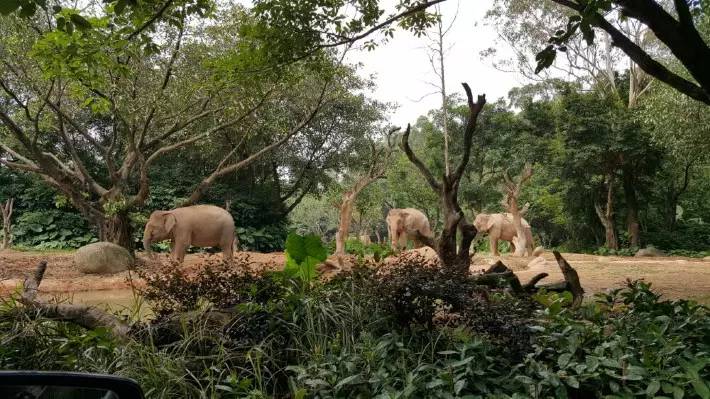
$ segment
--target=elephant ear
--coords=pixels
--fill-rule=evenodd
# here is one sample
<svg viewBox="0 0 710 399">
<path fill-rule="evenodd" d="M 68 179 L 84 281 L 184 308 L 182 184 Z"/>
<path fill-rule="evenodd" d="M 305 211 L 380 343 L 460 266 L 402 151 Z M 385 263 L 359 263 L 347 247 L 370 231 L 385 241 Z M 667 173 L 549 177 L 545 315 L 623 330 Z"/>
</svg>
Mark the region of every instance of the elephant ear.
<svg viewBox="0 0 710 399">
<path fill-rule="evenodd" d="M 164 216 L 164 226 L 166 233 L 170 233 L 175 226 L 177 221 L 175 215 L 171 213 L 166 213 Z"/>
<path fill-rule="evenodd" d="M 486 227 L 486 231 L 490 231 L 495 225 L 495 218 L 494 218 L 490 216 L 487 219 Z"/>
</svg>

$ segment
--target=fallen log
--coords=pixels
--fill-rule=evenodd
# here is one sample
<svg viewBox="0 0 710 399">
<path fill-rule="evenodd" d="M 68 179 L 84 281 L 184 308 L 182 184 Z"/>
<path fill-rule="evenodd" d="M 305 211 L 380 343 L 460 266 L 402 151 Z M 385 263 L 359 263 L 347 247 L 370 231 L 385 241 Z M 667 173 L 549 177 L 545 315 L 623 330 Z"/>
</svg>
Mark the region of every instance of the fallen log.
<svg viewBox="0 0 710 399">
<path fill-rule="evenodd" d="M 541 273 L 534 276 L 525 284 L 521 284 L 519 278 L 504 264 L 499 260 L 491 266 L 479 276 L 475 277 L 477 283 L 483 285 L 491 287 L 498 285 L 501 279 L 507 281 L 512 291 L 517 294 L 524 293 L 530 293 L 540 289 L 557 292 L 570 291 L 573 297 L 572 307 L 575 308 L 581 305 L 584 295 L 584 291 L 581 285 L 578 274 L 574 268 L 564 259 L 558 251 L 552 251 L 555 257 L 565 280 L 561 282 L 539 285 L 537 285 L 540 281 L 549 276 L 549 273 Z"/>
<path fill-rule="evenodd" d="M 90 329 L 104 328 L 111 332 L 116 338 L 123 339 L 127 339 L 131 328 L 127 323 L 115 316 L 95 307 L 87 305 L 71 304 L 55 304 L 47 303 L 37 300 L 37 293 L 47 267 L 47 261 L 41 261 L 38 265 L 33 275 L 25 278 L 23 291 L 20 297 L 19 302 L 29 309 L 33 309 L 39 312 L 42 316 L 62 321 L 68 321 L 85 328 Z"/>
</svg>

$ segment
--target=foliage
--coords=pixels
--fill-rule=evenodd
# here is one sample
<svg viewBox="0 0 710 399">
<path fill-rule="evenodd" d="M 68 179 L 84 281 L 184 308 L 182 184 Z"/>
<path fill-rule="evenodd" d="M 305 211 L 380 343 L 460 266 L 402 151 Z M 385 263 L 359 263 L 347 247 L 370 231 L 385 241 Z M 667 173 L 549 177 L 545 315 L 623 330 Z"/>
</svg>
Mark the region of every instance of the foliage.
<svg viewBox="0 0 710 399">
<path fill-rule="evenodd" d="M 327 251 L 322 242 L 320 237 L 313 234 L 302 236 L 292 232 L 288 236 L 286 242 L 286 264 L 283 271 L 287 276 L 293 277 L 297 277 L 305 283 L 309 282 L 317 277 L 316 266 L 326 260 L 327 256 Z"/>
<path fill-rule="evenodd" d="M 675 250 L 696 251 L 694 252 L 710 251 L 710 224 L 706 223 L 684 222 L 678 224 L 674 231 L 668 231 L 659 227 L 649 231 L 647 241 L 652 244 L 657 248 L 669 251 Z"/>
<path fill-rule="evenodd" d="M 119 344 L 104 331 L 86 331 L 72 325 L 26 312 L 11 296 L 0 305 L 0 368 L 75 370 L 119 374 L 137 379 L 152 398 L 189 397 L 453 397 L 521 398 L 526 397 L 630 397 L 635 396 L 704 397 L 710 376 L 707 354 L 710 346 L 710 310 L 688 301 L 664 301 L 643 282 L 629 282 L 626 287 L 599 295 L 577 310 L 568 308 L 569 294 L 540 292 L 533 297 L 543 308 L 493 289 L 485 300 L 470 282 L 448 280 L 435 268 L 417 258 L 398 258 L 396 266 L 377 271 L 359 267 L 304 292 L 272 275 L 249 275 L 247 259 L 241 260 L 237 269 L 211 262 L 202 274 L 188 276 L 175 267 L 146 273 L 151 301 L 161 316 L 147 325 L 139 326 L 135 338 Z M 216 325 L 217 315 L 227 318 Z"/>
<path fill-rule="evenodd" d="M 597 397 L 629 397 L 637 395 L 680 397 L 709 397 L 710 363 L 708 359 L 710 324 L 707 317 L 708 309 L 688 301 L 661 301 L 659 295 L 650 290 L 650 285 L 642 282 L 628 282 L 627 287 L 597 296 L 596 300 L 587 304 L 574 317 L 568 310 L 552 313 L 534 328 L 538 331 L 531 352 L 518 370 L 517 380 L 527 385 L 529 395 L 565 397 L 594 392 Z"/>
<path fill-rule="evenodd" d="M 389 256 L 393 254 L 391 247 L 387 244 L 379 244 L 375 243 L 365 244 L 358 238 L 349 238 L 346 242 L 346 253 L 354 255 L 361 261 L 362 261 L 371 256 L 375 262 L 379 262 Z M 329 251 L 334 251 L 335 247 L 335 242 L 333 241 L 328 244 Z"/>
<path fill-rule="evenodd" d="M 166 265 L 154 270 L 136 269 L 138 275 L 146 281 L 146 287 L 142 294 L 151 304 L 152 309 L 158 314 L 164 315 L 196 309 L 203 304 L 207 304 L 220 308 L 226 308 L 247 302 L 264 303 L 273 298 L 280 298 L 285 289 L 279 281 L 272 274 L 258 275 L 250 272 L 252 262 L 249 255 L 237 255 L 231 265 L 222 261 L 211 260 L 204 264 L 200 272 L 195 275 L 190 274 L 173 265 Z"/>
<path fill-rule="evenodd" d="M 83 218 L 77 214 L 55 209 L 53 210 L 31 211 L 22 213 L 15 221 L 13 230 L 14 244 L 42 249 L 77 248 L 97 240 Z"/>
<path fill-rule="evenodd" d="M 606 247 L 598 247 L 593 253 L 597 255 L 606 256 L 634 256 L 638 249 L 639 248 L 621 248 L 617 250 L 613 249 L 610 249 Z"/>
</svg>

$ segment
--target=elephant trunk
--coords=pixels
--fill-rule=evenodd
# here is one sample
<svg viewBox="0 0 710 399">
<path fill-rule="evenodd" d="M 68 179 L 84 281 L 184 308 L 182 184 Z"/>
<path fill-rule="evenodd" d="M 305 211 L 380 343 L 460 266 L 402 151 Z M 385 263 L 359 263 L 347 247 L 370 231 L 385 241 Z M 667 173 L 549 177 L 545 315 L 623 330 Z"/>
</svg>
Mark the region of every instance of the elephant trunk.
<svg viewBox="0 0 710 399">
<path fill-rule="evenodd" d="M 151 242 L 150 234 L 144 234 L 143 241 L 143 246 L 145 251 L 147 255 L 152 256 L 151 246 L 152 240 Z"/>
</svg>

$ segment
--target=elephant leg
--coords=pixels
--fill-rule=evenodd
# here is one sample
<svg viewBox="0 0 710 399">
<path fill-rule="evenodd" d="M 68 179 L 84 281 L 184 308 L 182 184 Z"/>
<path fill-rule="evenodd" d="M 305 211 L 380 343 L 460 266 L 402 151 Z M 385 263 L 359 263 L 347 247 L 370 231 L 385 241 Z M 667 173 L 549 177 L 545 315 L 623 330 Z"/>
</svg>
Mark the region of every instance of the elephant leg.
<svg viewBox="0 0 710 399">
<path fill-rule="evenodd" d="M 223 252 L 223 257 L 226 262 L 231 263 L 231 262 L 233 258 L 233 252 L 235 240 L 235 238 L 231 238 L 233 239 L 223 241 L 220 245 L 221 248 Z"/>
<path fill-rule="evenodd" d="M 494 256 L 498 256 L 500 255 L 498 251 L 498 240 L 495 238 L 491 237 L 490 240 L 490 249 L 492 253 Z"/>
<path fill-rule="evenodd" d="M 188 242 L 177 240 L 175 240 L 173 246 L 171 253 L 172 259 L 181 264 L 184 260 L 185 255 L 188 248 L 190 244 Z"/>
<path fill-rule="evenodd" d="M 409 238 L 407 234 L 403 232 L 404 233 L 399 234 L 398 237 L 399 239 L 398 246 L 402 251 L 407 250 L 408 246 L 408 238 Z"/>
<path fill-rule="evenodd" d="M 515 240 L 513 238 L 509 243 L 511 247 L 511 253 L 514 254 L 515 254 L 516 250 Z"/>
</svg>

